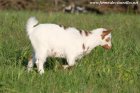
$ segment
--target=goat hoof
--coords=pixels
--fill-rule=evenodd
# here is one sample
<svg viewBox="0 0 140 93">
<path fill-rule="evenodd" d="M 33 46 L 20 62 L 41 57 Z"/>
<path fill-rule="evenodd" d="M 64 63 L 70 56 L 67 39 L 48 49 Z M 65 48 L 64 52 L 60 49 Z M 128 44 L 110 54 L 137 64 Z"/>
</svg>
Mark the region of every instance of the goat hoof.
<svg viewBox="0 0 140 93">
<path fill-rule="evenodd" d="M 62 65 L 63 69 L 66 69 L 70 66 L 67 65 Z"/>
<path fill-rule="evenodd" d="M 30 72 L 34 70 L 30 67 L 27 68 L 28 72 Z"/>
<path fill-rule="evenodd" d="M 39 70 L 39 74 L 41 75 L 44 74 L 44 70 Z"/>
<path fill-rule="evenodd" d="M 64 70 L 65 69 L 69 69 L 68 70 L 72 69 L 73 66 L 65 65 L 63 65 Z"/>
</svg>

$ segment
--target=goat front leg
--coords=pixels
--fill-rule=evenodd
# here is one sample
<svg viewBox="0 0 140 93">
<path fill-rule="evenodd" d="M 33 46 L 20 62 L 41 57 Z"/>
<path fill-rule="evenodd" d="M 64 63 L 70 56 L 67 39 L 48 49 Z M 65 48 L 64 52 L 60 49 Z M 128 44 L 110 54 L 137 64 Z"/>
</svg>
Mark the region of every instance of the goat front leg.
<svg viewBox="0 0 140 93">
<path fill-rule="evenodd" d="M 75 64 L 75 57 L 71 57 L 67 58 L 67 61 L 68 65 L 63 65 L 64 70 L 65 69 L 73 67 Z"/>
</svg>

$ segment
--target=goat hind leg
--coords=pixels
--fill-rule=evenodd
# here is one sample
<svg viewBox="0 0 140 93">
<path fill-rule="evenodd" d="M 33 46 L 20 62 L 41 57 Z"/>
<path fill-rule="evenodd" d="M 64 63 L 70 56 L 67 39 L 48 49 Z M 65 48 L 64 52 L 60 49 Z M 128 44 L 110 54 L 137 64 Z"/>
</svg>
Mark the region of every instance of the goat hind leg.
<svg viewBox="0 0 140 93">
<path fill-rule="evenodd" d="M 27 67 L 28 71 L 28 72 L 32 71 L 32 69 L 35 63 L 35 56 L 33 52 L 31 59 L 30 57 L 29 59 Z"/>
</svg>

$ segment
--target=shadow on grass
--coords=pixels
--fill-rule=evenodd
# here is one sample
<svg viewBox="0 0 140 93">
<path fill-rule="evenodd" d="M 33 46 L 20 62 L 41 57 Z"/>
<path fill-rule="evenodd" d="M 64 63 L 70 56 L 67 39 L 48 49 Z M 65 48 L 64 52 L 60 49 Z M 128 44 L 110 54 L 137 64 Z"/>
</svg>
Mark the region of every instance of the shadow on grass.
<svg viewBox="0 0 140 93">
<path fill-rule="evenodd" d="M 60 58 L 53 58 L 49 57 L 48 59 L 47 57 L 45 64 L 44 63 L 44 68 L 48 69 L 46 70 L 51 70 L 55 69 L 56 65 L 58 65 L 60 69 L 61 68 L 63 67 L 61 66 L 67 64 L 66 59 Z M 25 57 L 22 61 L 22 65 L 27 68 L 28 62 L 29 60 L 26 58 Z M 37 68 L 36 64 L 35 63 L 33 68 Z"/>
<path fill-rule="evenodd" d="M 16 51 L 16 61 L 17 59 L 16 63 L 17 61 L 16 65 L 19 65 L 25 67 L 26 70 L 27 68 L 27 67 L 29 59 L 31 59 L 31 50 L 27 48 L 23 50 L 20 50 Z M 46 60 L 45 65 L 44 63 L 44 68 L 48 70 L 52 70 L 56 68 L 56 67 L 60 67 L 58 68 L 62 69 L 62 65 L 66 65 L 67 64 L 66 59 L 62 58 L 58 58 L 48 57 Z M 34 65 L 33 69 L 34 67 L 36 69 L 37 68 L 35 64 Z"/>
</svg>

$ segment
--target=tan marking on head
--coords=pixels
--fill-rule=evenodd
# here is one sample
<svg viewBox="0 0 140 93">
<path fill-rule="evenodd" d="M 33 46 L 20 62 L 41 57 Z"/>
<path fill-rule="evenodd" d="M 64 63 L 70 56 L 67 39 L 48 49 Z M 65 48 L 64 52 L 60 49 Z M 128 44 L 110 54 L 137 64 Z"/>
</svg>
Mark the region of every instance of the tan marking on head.
<svg viewBox="0 0 140 93">
<path fill-rule="evenodd" d="M 107 42 L 108 42 L 112 39 L 109 37 L 106 39 L 104 40 Z"/>
<path fill-rule="evenodd" d="M 106 35 L 107 35 L 113 30 L 106 30 L 108 31 L 103 31 L 101 35 L 102 39 L 104 39 Z"/>
<path fill-rule="evenodd" d="M 108 46 L 107 44 L 102 46 L 102 47 L 106 49 L 111 49 L 111 46 Z"/>
</svg>

